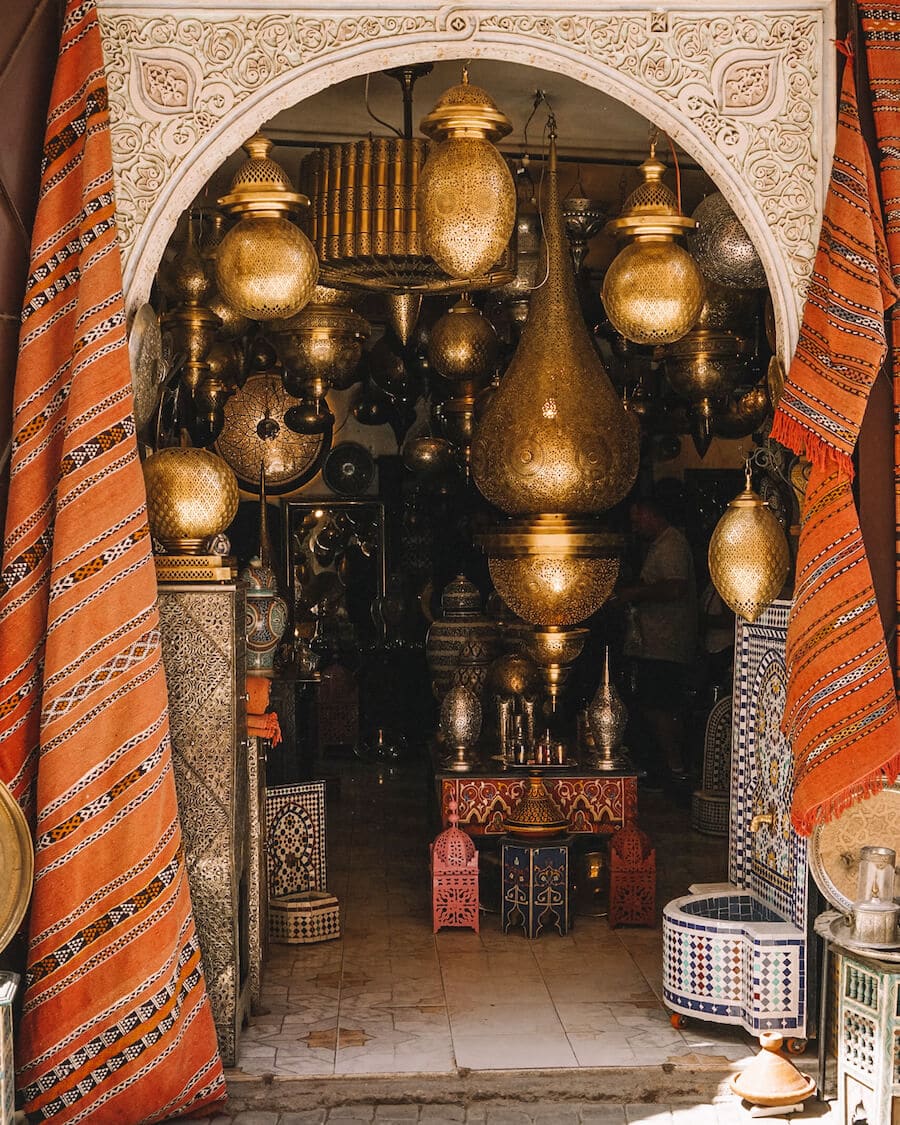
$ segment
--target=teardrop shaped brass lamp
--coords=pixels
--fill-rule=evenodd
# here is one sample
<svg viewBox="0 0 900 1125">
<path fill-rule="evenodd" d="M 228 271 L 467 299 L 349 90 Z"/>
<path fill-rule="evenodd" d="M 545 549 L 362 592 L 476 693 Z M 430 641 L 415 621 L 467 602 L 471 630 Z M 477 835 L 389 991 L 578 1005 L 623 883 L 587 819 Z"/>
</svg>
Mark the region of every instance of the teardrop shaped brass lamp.
<svg viewBox="0 0 900 1125">
<path fill-rule="evenodd" d="M 240 216 L 240 220 L 224 235 L 216 251 L 216 278 L 220 293 L 239 313 L 252 319 L 264 321 L 292 316 L 300 311 L 311 297 L 318 278 L 318 261 L 311 243 L 299 228 L 284 217 L 308 206 L 308 197 L 294 191 L 284 170 L 268 156 L 273 144 L 259 133 L 243 145 L 250 158 L 236 171 L 229 193 L 218 200 L 219 207 Z"/>
<path fill-rule="evenodd" d="M 493 142 L 509 134 L 513 125 L 483 89 L 469 84 L 465 68 L 461 83 L 447 90 L 420 124 L 421 131 L 436 142 L 421 170 L 416 198 L 424 249 L 446 273 L 458 278 L 473 278 L 482 274 L 500 258 L 512 234 L 516 215 L 516 188 L 508 166 Z"/>
<path fill-rule="evenodd" d="M 658 345 L 676 342 L 692 328 L 698 318 L 704 299 L 703 275 L 690 255 L 674 239 L 695 226 L 694 220 L 683 215 L 672 192 L 661 181 L 666 166 L 655 157 L 655 145 L 651 145 L 650 158 L 640 166 L 644 180 L 628 197 L 621 215 L 607 224 L 606 230 L 629 239 L 629 243 L 614 259 L 605 275 L 601 295 L 606 314 L 616 330 L 635 343 Z"/>
<path fill-rule="evenodd" d="M 566 666 L 578 656 L 580 631 L 569 628 L 593 614 L 610 595 L 618 570 L 619 538 L 605 533 L 588 518 L 612 506 L 628 492 L 638 471 L 639 437 L 636 422 L 626 414 L 591 341 L 581 313 L 560 204 L 555 137 L 552 130 L 543 226 L 547 266 L 545 282 L 532 294 L 528 316 L 511 363 L 476 426 L 471 459 L 474 482 L 489 501 L 517 519 L 482 536 L 494 585 L 504 602 L 529 623 L 544 627 L 535 634 L 533 655 L 539 662 L 553 704 Z"/>
<path fill-rule="evenodd" d="M 781 590 L 790 569 L 790 553 L 782 526 L 751 486 L 750 466 L 746 470 L 745 488 L 730 504 L 714 530 L 709 546 L 708 560 L 711 580 L 722 599 L 734 612 L 752 623 Z"/>
<path fill-rule="evenodd" d="M 408 343 L 418 320 L 422 304 L 422 294 L 404 291 L 386 293 L 384 297 L 388 321 L 404 348 Z"/>
</svg>

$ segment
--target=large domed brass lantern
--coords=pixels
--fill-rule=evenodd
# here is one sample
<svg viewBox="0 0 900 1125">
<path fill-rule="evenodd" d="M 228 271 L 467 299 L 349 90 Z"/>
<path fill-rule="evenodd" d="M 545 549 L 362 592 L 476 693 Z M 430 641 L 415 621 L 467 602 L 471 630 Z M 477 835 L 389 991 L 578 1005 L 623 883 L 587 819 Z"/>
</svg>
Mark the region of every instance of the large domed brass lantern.
<svg viewBox="0 0 900 1125">
<path fill-rule="evenodd" d="M 222 458 L 206 449 L 183 446 L 164 448 L 150 455 L 142 464 L 147 494 L 148 518 L 151 535 L 171 554 L 199 554 L 206 541 L 224 530 L 237 514 L 239 498 L 238 483 L 235 474 Z"/>
<path fill-rule="evenodd" d="M 730 504 L 714 530 L 709 546 L 709 567 L 711 580 L 722 599 L 736 614 L 752 623 L 780 591 L 789 572 L 790 553 L 782 525 L 752 488 L 749 465 L 746 470 L 745 488 Z"/>
<path fill-rule="evenodd" d="M 455 278 L 473 278 L 481 275 L 500 258 L 512 235 L 516 216 L 516 189 L 509 167 L 493 143 L 510 133 L 512 124 L 483 89 L 469 84 L 465 68 L 461 83 L 447 90 L 420 124 L 421 131 L 437 142 L 427 157 L 419 175 L 417 206 L 424 247 L 440 268 Z"/>
<path fill-rule="evenodd" d="M 629 195 L 621 215 L 607 224 L 607 231 L 628 238 L 628 244 L 614 259 L 605 275 L 601 296 L 606 313 L 615 330 L 631 342 L 648 345 L 664 345 L 678 340 L 692 328 L 701 310 L 704 294 L 703 276 L 690 254 L 674 240 L 695 226 L 694 220 L 683 215 L 672 192 L 661 181 L 666 166 L 655 157 L 655 145 L 651 145 L 651 157 L 640 166 L 644 181 Z"/>
<path fill-rule="evenodd" d="M 266 321 L 296 315 L 310 300 L 318 278 L 318 261 L 308 237 L 286 217 L 309 205 L 307 197 L 294 191 L 286 174 L 279 164 L 268 157 L 273 144 L 263 135 L 255 135 L 243 145 L 250 158 L 236 171 L 228 194 L 218 200 L 219 207 L 240 217 L 239 221 L 224 235 L 216 251 L 216 279 L 221 296 L 239 313 L 254 320 Z"/>
<path fill-rule="evenodd" d="M 476 426 L 472 450 L 472 474 L 479 489 L 490 502 L 516 519 L 481 536 L 494 585 L 503 601 L 524 620 L 541 627 L 531 644 L 531 655 L 539 663 L 554 705 L 563 670 L 576 658 L 583 642 L 583 631 L 570 628 L 594 613 L 610 595 L 618 570 L 619 538 L 604 532 L 589 518 L 622 500 L 634 481 L 638 465 L 638 431 L 634 420 L 626 414 L 591 341 L 580 310 L 560 205 L 555 138 L 551 140 L 544 231 L 547 264 L 546 279 L 532 294 L 528 317 L 511 363 Z"/>
</svg>

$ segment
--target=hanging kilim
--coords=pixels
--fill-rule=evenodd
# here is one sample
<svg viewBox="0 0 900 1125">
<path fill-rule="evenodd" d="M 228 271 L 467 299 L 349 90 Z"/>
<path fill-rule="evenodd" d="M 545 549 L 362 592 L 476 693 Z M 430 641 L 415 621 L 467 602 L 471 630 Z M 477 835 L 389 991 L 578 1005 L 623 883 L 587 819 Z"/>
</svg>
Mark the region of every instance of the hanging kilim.
<svg viewBox="0 0 900 1125">
<path fill-rule="evenodd" d="M 24 1002 L 16 1048 L 18 1094 L 31 1121 L 129 1125 L 198 1111 L 224 1099 L 224 1079 L 191 910 L 177 811 L 145 497 L 135 438 L 101 42 L 94 0 L 68 0 L 47 128 L 15 387 L 11 478 L 0 591 L 0 776 L 10 784 L 34 827 L 36 857 Z"/>
<path fill-rule="evenodd" d="M 875 4 L 860 4 L 858 9 L 861 17 L 879 162 L 878 168 L 885 221 L 885 233 L 892 275 L 895 285 L 900 289 L 900 3 L 883 2 Z M 894 475 L 896 542 L 900 546 L 900 306 L 895 306 L 889 321 L 894 410 Z M 900 555 L 897 561 L 897 620 L 900 621 Z M 895 670 L 900 675 L 900 629 L 895 634 L 896 648 Z"/>
<path fill-rule="evenodd" d="M 893 780 L 900 769 L 900 727 L 894 682 L 852 492 L 852 456 L 871 387 L 886 356 L 884 315 L 898 297 L 888 270 L 880 206 L 868 149 L 860 131 L 852 64 L 844 66 L 834 158 L 817 253 L 807 295 L 798 345 L 770 435 L 813 462 L 801 519 L 794 602 L 789 619 L 787 643 L 788 686 L 783 726 L 795 756 L 794 826 L 801 835 Z"/>
</svg>

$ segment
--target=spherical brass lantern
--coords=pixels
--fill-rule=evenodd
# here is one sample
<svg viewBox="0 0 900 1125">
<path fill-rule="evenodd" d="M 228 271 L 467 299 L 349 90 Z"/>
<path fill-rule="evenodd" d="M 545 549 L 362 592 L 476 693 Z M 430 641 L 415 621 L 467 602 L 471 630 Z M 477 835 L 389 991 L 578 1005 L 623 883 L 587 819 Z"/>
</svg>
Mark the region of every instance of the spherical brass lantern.
<svg viewBox="0 0 900 1125">
<path fill-rule="evenodd" d="M 674 342 L 687 333 L 696 322 L 704 300 L 703 276 L 693 259 L 674 239 L 694 226 L 694 221 L 682 214 L 672 193 L 661 181 L 666 166 L 655 158 L 655 146 L 651 146 L 651 157 L 640 166 L 645 181 L 630 195 L 620 216 L 607 224 L 606 230 L 631 240 L 613 261 L 605 275 L 601 296 L 606 313 L 614 328 L 627 339 L 639 344 L 660 345 Z"/>
<path fill-rule="evenodd" d="M 719 284 L 740 289 L 762 288 L 766 283 L 766 275 L 761 259 L 749 236 L 721 193 L 714 192 L 701 201 L 692 214 L 697 229 L 688 235 L 688 242 L 691 253 L 704 275 Z"/>
<path fill-rule="evenodd" d="M 516 215 L 516 189 L 508 166 L 493 143 L 511 132 L 512 124 L 483 89 L 469 84 L 465 69 L 461 83 L 447 90 L 419 126 L 426 135 L 438 142 L 429 154 L 421 170 L 417 195 L 417 205 L 424 247 L 442 270 L 456 278 L 477 278 L 499 259 L 512 234 Z"/>
<path fill-rule="evenodd" d="M 476 309 L 466 294 L 433 325 L 429 336 L 427 354 L 430 365 L 438 374 L 451 381 L 479 381 L 489 375 L 497 357 L 499 344 L 495 330 L 488 320 Z"/>
<path fill-rule="evenodd" d="M 745 489 L 731 502 L 716 527 L 710 540 L 708 560 L 711 580 L 722 599 L 734 612 L 752 623 L 781 590 L 789 571 L 790 553 L 782 526 L 751 486 L 749 466 L 746 470 Z"/>
<path fill-rule="evenodd" d="M 234 518 L 238 510 L 239 495 L 237 478 L 225 461 L 209 450 L 189 447 L 170 447 L 152 454 L 143 462 L 143 469 L 147 494 L 148 520 L 152 536 L 171 553 L 197 554 L 201 551 L 206 540 L 224 530 Z"/>
<path fill-rule="evenodd" d="M 222 297 L 239 313 L 252 319 L 264 321 L 292 316 L 300 311 L 311 297 L 318 278 L 318 261 L 311 243 L 299 228 L 284 217 L 308 205 L 307 197 L 293 191 L 285 171 L 268 156 L 273 144 L 262 135 L 256 135 L 243 145 L 249 157 L 234 176 L 229 193 L 218 200 L 219 206 L 240 216 L 240 221 L 225 234 L 218 246 L 215 258 L 217 284 Z"/>
</svg>

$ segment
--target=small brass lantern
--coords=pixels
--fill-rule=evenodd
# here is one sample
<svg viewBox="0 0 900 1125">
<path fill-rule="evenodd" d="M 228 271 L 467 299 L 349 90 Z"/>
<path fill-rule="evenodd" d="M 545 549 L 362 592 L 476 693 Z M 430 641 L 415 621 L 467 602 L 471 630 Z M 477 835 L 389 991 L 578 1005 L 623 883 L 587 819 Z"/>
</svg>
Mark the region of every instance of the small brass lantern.
<svg viewBox="0 0 900 1125">
<path fill-rule="evenodd" d="M 749 463 L 746 467 L 745 489 L 731 502 L 715 528 L 709 544 L 708 560 L 711 580 L 722 599 L 733 611 L 748 622 L 753 622 L 780 591 L 789 572 L 790 553 L 782 525 L 751 486 Z"/>
<path fill-rule="evenodd" d="M 461 83 L 447 90 L 420 123 L 421 132 L 438 142 L 430 152 L 420 172 L 417 203 L 424 247 L 441 269 L 455 278 L 473 278 L 481 275 L 500 258 L 512 235 L 516 216 L 516 188 L 508 166 L 493 143 L 510 133 L 512 124 L 483 89 L 469 84 L 465 68 Z"/>
<path fill-rule="evenodd" d="M 601 296 L 605 310 L 614 328 L 629 341 L 647 345 L 669 344 L 681 338 L 693 327 L 700 313 L 704 298 L 704 277 L 689 253 L 674 240 L 695 225 L 694 220 L 683 215 L 672 192 L 661 181 L 666 166 L 655 157 L 655 144 L 651 144 L 650 157 L 639 168 L 645 180 L 628 197 L 621 215 L 607 224 L 606 230 L 629 239 L 629 243 L 614 259 L 605 275 Z"/>
<path fill-rule="evenodd" d="M 279 164 L 269 158 L 272 143 L 259 133 L 243 145 L 250 158 L 236 171 L 229 193 L 218 200 L 219 207 L 240 217 L 235 226 L 225 234 L 218 246 L 215 259 L 217 284 L 221 295 L 237 312 L 251 319 L 265 321 L 293 316 L 310 301 L 318 278 L 318 261 L 311 243 L 299 228 L 285 217 L 309 205 L 308 197 L 294 191 L 286 174 Z"/>
</svg>

